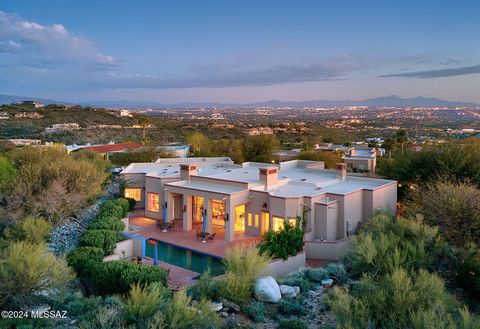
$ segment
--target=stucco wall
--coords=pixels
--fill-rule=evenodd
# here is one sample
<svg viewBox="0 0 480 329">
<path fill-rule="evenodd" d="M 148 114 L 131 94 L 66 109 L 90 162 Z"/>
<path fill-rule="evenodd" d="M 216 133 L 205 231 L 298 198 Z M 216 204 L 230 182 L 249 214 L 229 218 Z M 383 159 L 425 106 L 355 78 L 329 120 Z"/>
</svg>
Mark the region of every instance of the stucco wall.
<svg viewBox="0 0 480 329">
<path fill-rule="evenodd" d="M 331 242 L 327 242 L 307 241 L 305 244 L 306 257 L 310 259 L 316 259 L 335 260 L 341 258 L 349 248 L 350 244 L 349 240 L 344 239 L 337 241 Z"/>
<path fill-rule="evenodd" d="M 268 264 L 267 269 L 268 273 L 275 277 L 280 277 L 288 275 L 290 273 L 295 272 L 305 267 L 306 255 L 305 251 L 302 251 L 295 256 L 291 256 L 285 261 L 281 259 L 274 260 Z"/>
</svg>

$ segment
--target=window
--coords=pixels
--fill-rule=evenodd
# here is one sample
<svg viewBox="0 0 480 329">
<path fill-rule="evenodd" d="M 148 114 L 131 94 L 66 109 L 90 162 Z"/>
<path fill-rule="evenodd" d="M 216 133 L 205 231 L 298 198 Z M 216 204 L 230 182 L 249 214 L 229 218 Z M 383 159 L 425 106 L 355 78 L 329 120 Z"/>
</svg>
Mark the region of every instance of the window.
<svg viewBox="0 0 480 329">
<path fill-rule="evenodd" d="M 284 227 L 284 223 L 285 219 L 283 217 L 279 217 L 273 216 L 273 230 L 276 231 L 282 230 Z"/>
<path fill-rule="evenodd" d="M 255 214 L 255 227 L 258 228 L 259 226 L 259 215 L 257 214 Z"/>
<path fill-rule="evenodd" d="M 131 198 L 135 200 L 136 201 L 141 201 L 141 192 L 140 188 L 125 188 L 125 193 L 124 191 L 125 198 Z"/>
<path fill-rule="evenodd" d="M 156 193 L 148 193 L 147 198 L 147 210 L 153 212 L 159 212 L 160 208 L 159 202 L 160 203 L 159 195 Z"/>
<path fill-rule="evenodd" d="M 248 226 L 252 226 L 252 214 L 250 213 L 248 213 Z"/>
<path fill-rule="evenodd" d="M 288 223 L 294 226 L 296 225 L 296 221 L 297 221 L 296 217 L 291 217 L 288 219 Z"/>
</svg>

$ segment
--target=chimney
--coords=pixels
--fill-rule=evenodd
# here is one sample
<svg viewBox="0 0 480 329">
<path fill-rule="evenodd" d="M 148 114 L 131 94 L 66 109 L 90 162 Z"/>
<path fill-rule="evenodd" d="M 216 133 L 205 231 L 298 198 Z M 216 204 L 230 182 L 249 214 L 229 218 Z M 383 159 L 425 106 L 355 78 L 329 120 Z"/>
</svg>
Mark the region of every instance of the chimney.
<svg viewBox="0 0 480 329">
<path fill-rule="evenodd" d="M 277 184 L 278 180 L 278 169 L 279 168 L 271 166 L 273 167 L 260 168 L 259 171 L 259 179 L 262 184 L 264 184 L 266 189 L 267 189 L 276 184 Z"/>
<path fill-rule="evenodd" d="M 189 180 L 191 175 L 196 175 L 197 173 L 197 166 L 194 164 L 180 164 L 180 176 L 181 180 Z"/>
<path fill-rule="evenodd" d="M 347 172 L 346 169 L 347 167 L 345 163 L 337 163 L 336 166 L 336 178 L 341 179 L 339 180 L 345 181 L 347 176 Z"/>
</svg>

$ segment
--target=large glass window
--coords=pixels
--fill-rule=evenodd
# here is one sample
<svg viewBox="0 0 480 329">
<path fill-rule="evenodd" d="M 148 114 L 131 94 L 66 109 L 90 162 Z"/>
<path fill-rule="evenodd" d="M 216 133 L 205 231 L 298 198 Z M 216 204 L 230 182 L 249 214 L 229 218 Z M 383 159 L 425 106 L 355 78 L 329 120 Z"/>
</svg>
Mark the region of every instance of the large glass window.
<svg viewBox="0 0 480 329">
<path fill-rule="evenodd" d="M 125 188 L 125 193 L 124 191 L 125 198 L 132 198 L 136 201 L 141 201 L 141 189 L 139 188 Z"/>
<path fill-rule="evenodd" d="M 235 231 L 244 231 L 245 225 L 245 205 L 240 205 L 235 207 L 235 224 L 234 222 Z"/>
<path fill-rule="evenodd" d="M 259 215 L 257 214 L 255 214 L 255 218 L 254 216 L 255 221 L 254 223 L 256 228 L 260 227 L 259 226 Z"/>
<path fill-rule="evenodd" d="M 204 197 L 192 196 L 192 209 L 193 213 L 192 214 L 192 218 L 194 222 L 203 222 L 204 201 Z"/>
<path fill-rule="evenodd" d="M 147 196 L 147 210 L 153 212 L 159 212 L 160 210 L 160 203 L 159 194 L 155 193 L 148 193 Z"/>
<path fill-rule="evenodd" d="M 212 222 L 214 225 L 225 226 L 225 220 L 224 222 L 225 214 L 225 202 L 223 201 L 217 200 L 213 200 L 211 201 L 212 211 Z"/>
<path fill-rule="evenodd" d="M 285 219 L 283 217 L 279 217 L 273 216 L 273 230 L 276 231 L 282 230 L 284 227 L 284 223 Z"/>
</svg>

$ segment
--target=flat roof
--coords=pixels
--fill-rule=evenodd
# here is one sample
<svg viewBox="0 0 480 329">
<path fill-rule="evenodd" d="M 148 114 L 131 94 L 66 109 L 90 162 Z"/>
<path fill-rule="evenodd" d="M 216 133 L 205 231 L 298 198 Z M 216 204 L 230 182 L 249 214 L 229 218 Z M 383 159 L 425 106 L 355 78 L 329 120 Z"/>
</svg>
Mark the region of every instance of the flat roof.
<svg viewBox="0 0 480 329">
<path fill-rule="evenodd" d="M 202 161 L 197 162 L 190 158 L 185 158 L 191 160 L 187 163 L 194 163 L 198 165 L 197 173 L 188 181 L 179 181 L 168 184 L 174 186 L 204 190 L 222 193 L 231 193 L 245 190 L 245 188 L 237 186 L 232 186 L 222 183 L 223 180 L 248 183 L 251 190 L 268 192 L 271 196 L 289 197 L 312 196 L 324 193 L 347 194 L 362 189 L 371 190 L 391 184 L 395 181 L 389 180 L 349 175 L 343 180 L 337 176 L 335 170 L 318 169 L 313 167 L 317 162 L 311 161 L 295 160 L 283 162 L 279 165 L 275 165 L 264 163 L 246 163 L 239 165 L 223 162 Z M 186 162 L 180 160 L 174 163 L 171 158 L 169 163 L 133 163 L 122 172 L 123 174 L 144 173 L 149 177 L 172 178 L 179 177 L 179 165 Z M 259 169 L 273 166 L 279 168 L 278 177 L 278 183 L 266 189 L 259 176 Z M 196 176 L 206 178 L 211 178 L 211 182 L 204 179 L 195 179 Z"/>
</svg>

